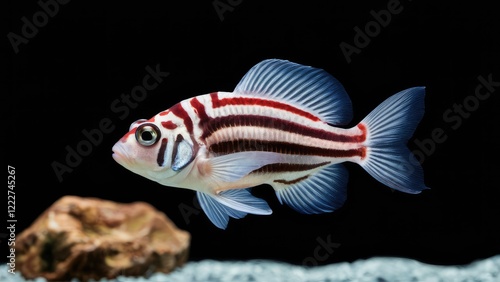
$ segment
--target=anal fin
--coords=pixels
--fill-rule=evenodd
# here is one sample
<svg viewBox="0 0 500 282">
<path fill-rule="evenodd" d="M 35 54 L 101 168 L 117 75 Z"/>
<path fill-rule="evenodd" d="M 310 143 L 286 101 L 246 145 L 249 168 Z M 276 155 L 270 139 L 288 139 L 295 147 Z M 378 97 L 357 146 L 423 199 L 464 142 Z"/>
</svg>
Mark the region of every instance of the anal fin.
<svg viewBox="0 0 500 282">
<path fill-rule="evenodd" d="M 331 212 L 341 207 L 346 199 L 346 190 L 348 177 L 348 173 L 344 166 L 340 164 L 336 164 L 327 167 L 317 172 L 294 179 L 288 180 L 276 180 L 271 184 L 275 190 L 280 203 L 285 203 L 296 211 L 306 214 L 314 214 Z"/>
</svg>

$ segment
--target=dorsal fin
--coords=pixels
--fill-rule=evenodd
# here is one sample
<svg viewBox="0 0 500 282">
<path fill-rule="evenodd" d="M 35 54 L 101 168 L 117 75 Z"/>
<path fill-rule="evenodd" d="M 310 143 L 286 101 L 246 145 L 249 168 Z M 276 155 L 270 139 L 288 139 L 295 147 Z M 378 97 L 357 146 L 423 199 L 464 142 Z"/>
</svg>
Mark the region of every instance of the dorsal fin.
<svg viewBox="0 0 500 282">
<path fill-rule="evenodd" d="M 286 102 L 310 112 L 326 122 L 335 125 L 344 125 L 350 122 L 352 118 L 352 108 L 350 99 L 340 82 L 323 70 L 290 62 L 285 60 L 273 59 L 269 59 L 261 62 L 250 69 L 235 88 L 234 93 L 254 95 L 261 95 Z"/>
</svg>

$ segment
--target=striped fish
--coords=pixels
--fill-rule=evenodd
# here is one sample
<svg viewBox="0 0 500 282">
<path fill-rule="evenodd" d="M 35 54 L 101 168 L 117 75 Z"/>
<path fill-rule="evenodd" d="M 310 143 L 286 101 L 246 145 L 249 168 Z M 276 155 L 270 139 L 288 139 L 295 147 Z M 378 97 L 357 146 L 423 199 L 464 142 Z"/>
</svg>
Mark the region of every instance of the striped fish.
<svg viewBox="0 0 500 282">
<path fill-rule="evenodd" d="M 233 92 L 215 92 L 185 100 L 147 120 L 139 120 L 130 125 L 130 130 L 113 147 L 113 158 L 120 164 L 131 171 L 166 186 L 195 190 L 202 208 L 210 220 L 219 228 L 225 229 L 230 218 L 241 218 L 248 214 L 267 215 L 273 213 L 265 200 L 252 196 L 248 188 L 267 183 L 273 187 L 279 200 L 301 213 L 312 214 L 331 212 L 342 206 L 345 201 L 348 174 L 342 162 L 353 162 L 359 164 L 373 177 L 389 187 L 403 192 L 415 194 L 425 189 L 422 169 L 405 144 L 412 135 L 424 112 L 425 87 L 416 87 L 401 91 L 385 100 L 358 124 L 349 128 L 344 128 L 352 119 L 351 101 L 342 85 L 334 78 L 323 70 L 282 60 L 273 59 L 263 61 L 252 68 L 242 79 Z"/>
</svg>

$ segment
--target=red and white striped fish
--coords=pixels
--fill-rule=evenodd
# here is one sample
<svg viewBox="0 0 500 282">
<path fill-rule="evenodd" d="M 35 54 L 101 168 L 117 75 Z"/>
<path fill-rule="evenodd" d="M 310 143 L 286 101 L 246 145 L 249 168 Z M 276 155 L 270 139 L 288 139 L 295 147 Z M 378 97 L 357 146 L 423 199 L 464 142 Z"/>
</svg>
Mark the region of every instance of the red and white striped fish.
<svg viewBox="0 0 500 282">
<path fill-rule="evenodd" d="M 113 158 L 120 164 L 133 172 L 166 186 L 196 190 L 202 208 L 212 222 L 219 228 L 226 228 L 229 217 L 241 218 L 248 214 L 267 215 L 273 213 L 265 200 L 253 196 L 247 188 L 267 183 L 273 187 L 281 203 L 285 203 L 299 212 L 310 214 L 331 212 L 341 207 L 346 199 L 347 171 L 341 163 L 349 161 L 359 164 L 378 181 L 394 189 L 408 193 L 419 193 L 425 189 L 422 169 L 405 144 L 412 135 L 424 112 L 425 87 L 417 87 L 404 90 L 388 98 L 359 123 L 351 128 L 336 127 L 348 124 L 352 117 L 351 101 L 343 87 L 337 80 L 323 70 L 281 60 L 271 59 L 257 64 L 245 75 L 233 92 L 216 92 L 184 100 L 150 119 L 137 121 L 130 126 L 130 131 L 113 146 Z"/>
</svg>

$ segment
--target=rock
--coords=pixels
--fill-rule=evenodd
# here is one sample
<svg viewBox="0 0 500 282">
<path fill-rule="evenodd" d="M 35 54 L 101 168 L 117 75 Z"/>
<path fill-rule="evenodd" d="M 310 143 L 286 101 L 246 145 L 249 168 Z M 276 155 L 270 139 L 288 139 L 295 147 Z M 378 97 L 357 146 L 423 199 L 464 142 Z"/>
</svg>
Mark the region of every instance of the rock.
<svg viewBox="0 0 500 282">
<path fill-rule="evenodd" d="M 16 242 L 16 267 L 27 280 L 42 276 L 50 281 L 68 281 L 75 277 L 84 282 L 90 279 L 113 278 L 121 275 L 130 276 L 140 276 L 160 272 L 167 273 L 187 262 L 190 238 L 189 232 L 178 229 L 163 213 L 156 210 L 150 205 L 142 202 L 123 204 L 92 198 L 83 198 L 72 196 L 67 196 L 60 199 L 50 207 L 28 228 L 18 235 Z"/>
</svg>

